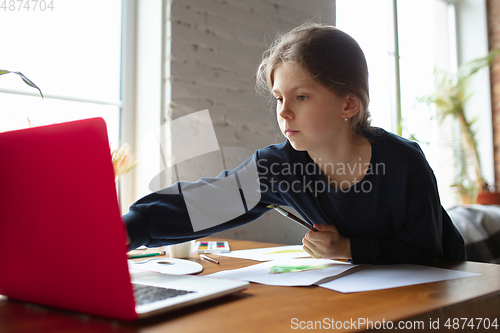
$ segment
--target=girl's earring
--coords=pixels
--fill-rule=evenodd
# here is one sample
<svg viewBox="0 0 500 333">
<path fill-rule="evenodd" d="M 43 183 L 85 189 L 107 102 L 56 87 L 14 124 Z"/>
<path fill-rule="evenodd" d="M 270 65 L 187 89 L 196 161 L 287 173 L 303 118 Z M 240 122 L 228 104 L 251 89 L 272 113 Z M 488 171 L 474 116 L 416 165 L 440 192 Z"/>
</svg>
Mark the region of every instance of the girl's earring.
<svg viewBox="0 0 500 333">
<path fill-rule="evenodd" d="M 345 118 L 345 122 L 347 122 L 348 118 L 346 116 Z"/>
</svg>

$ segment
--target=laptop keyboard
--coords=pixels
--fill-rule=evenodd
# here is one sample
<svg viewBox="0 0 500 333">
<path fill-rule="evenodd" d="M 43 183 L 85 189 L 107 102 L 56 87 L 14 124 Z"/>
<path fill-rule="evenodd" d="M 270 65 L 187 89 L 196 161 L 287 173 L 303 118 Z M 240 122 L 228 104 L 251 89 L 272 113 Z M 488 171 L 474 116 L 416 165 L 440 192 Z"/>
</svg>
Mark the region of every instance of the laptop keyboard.
<svg viewBox="0 0 500 333">
<path fill-rule="evenodd" d="M 136 305 L 141 305 L 182 295 L 190 293 L 194 293 L 194 291 L 182 290 L 161 287 L 157 287 L 145 285 L 133 284 L 134 295 L 136 301 Z"/>
</svg>

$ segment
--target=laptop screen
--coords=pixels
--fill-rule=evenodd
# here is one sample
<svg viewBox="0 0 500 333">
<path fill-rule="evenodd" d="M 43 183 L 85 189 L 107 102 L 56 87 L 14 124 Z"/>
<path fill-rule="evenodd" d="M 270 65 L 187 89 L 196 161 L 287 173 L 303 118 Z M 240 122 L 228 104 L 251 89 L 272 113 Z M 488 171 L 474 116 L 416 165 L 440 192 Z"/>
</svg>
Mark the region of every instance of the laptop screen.
<svg viewBox="0 0 500 333">
<path fill-rule="evenodd" d="M 125 230 L 120 216 L 105 122 L 100 118 L 89 119 L 22 130 L 0 133 L 0 251 L 2 258 L 0 281 L 0 294 L 15 299 L 109 317 L 133 320 L 136 316 L 126 257 Z"/>
</svg>

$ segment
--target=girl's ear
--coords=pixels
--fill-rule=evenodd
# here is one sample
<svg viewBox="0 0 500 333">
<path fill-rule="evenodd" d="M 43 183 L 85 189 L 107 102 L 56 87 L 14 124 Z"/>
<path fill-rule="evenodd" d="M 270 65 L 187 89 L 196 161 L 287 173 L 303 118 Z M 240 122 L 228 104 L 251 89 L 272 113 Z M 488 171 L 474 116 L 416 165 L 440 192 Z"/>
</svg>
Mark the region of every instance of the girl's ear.
<svg viewBox="0 0 500 333">
<path fill-rule="evenodd" d="M 350 118 L 358 113 L 360 109 L 360 105 L 361 105 L 360 101 L 356 96 L 352 95 L 347 95 L 343 98 L 345 98 L 345 102 L 346 102 L 343 114 L 345 117 Z"/>
</svg>

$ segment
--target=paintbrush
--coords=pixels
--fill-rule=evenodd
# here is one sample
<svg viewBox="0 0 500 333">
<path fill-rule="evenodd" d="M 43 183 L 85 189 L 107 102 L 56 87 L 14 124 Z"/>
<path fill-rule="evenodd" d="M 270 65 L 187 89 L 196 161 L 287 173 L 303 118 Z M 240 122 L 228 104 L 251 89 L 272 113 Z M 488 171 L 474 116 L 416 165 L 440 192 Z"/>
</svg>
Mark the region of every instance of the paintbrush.
<svg viewBox="0 0 500 333">
<path fill-rule="evenodd" d="M 274 209 L 284 216 L 309 229 L 316 232 L 317 231 L 319 231 L 317 229 L 311 226 L 307 223 L 290 212 L 287 211 L 282 208 L 278 207 L 277 205 L 271 204 L 266 207 Z"/>
</svg>

